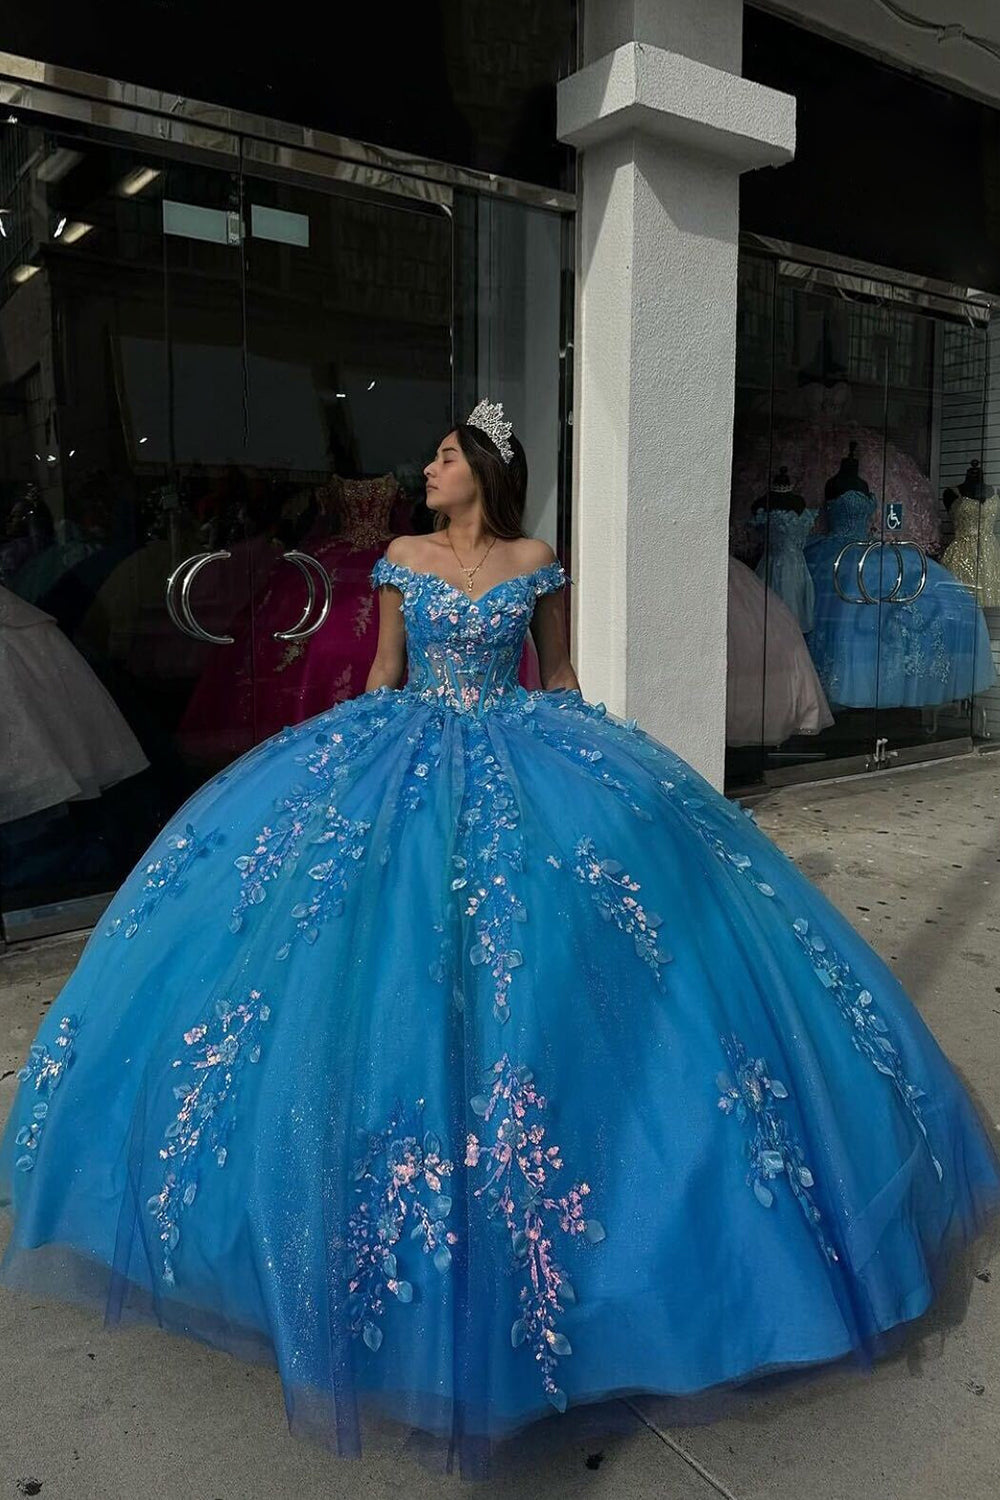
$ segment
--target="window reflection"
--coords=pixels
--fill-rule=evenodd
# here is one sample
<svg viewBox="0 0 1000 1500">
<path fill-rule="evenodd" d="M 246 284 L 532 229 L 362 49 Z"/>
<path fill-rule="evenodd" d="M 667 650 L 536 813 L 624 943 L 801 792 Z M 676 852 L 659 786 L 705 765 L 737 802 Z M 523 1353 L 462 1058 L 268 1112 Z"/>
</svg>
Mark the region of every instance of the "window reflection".
<svg viewBox="0 0 1000 1500">
<path fill-rule="evenodd" d="M 738 310 L 737 384 L 730 542 L 732 558 L 750 567 L 762 591 L 753 606 L 730 595 L 729 778 L 732 785 L 800 778 L 810 768 L 838 762 L 849 769 L 990 733 L 990 705 L 997 690 L 990 578 L 997 542 L 990 476 L 977 467 L 987 441 L 989 331 L 979 312 L 901 306 L 869 279 L 862 294 L 804 265 L 747 253 L 741 259 Z M 963 532 L 961 548 L 948 547 L 957 521 Z M 734 641 L 734 620 L 753 638 Z M 983 498 L 971 499 L 978 480 Z"/>
<path fill-rule="evenodd" d="M 556 541 L 561 309 L 565 298 L 562 218 L 515 204 L 487 205 L 376 195 L 349 185 L 252 174 L 50 129 L 26 120 L 0 127 L 0 342 L 0 632 L 17 648 L 0 653 L 11 752 L 0 770 L 0 910 L 10 914 L 113 890 L 171 813 L 203 781 L 264 738 L 363 691 L 378 637 L 378 611 L 369 571 L 393 535 L 430 530 L 421 471 L 440 439 L 481 385 L 532 433 L 532 528 Z M 520 668 L 526 686 L 539 686 L 531 639 Z M 527 400 L 528 389 L 553 392 L 550 406 Z"/>
</svg>

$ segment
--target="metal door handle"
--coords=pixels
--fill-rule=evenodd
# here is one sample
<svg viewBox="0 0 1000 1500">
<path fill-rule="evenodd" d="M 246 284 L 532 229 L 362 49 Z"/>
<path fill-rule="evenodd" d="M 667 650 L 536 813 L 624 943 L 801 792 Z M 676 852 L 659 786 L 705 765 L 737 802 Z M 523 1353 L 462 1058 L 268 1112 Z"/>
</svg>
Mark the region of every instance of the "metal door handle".
<svg viewBox="0 0 1000 1500">
<path fill-rule="evenodd" d="M 321 629 L 328 617 L 332 603 L 333 592 L 331 579 L 323 565 L 312 555 L 294 549 L 284 553 L 283 558 L 297 567 L 306 580 L 308 595 L 306 606 L 300 618 L 290 630 L 273 632 L 273 639 L 283 641 L 298 641 L 307 639 Z M 305 625 L 316 604 L 315 578 L 318 578 L 323 591 L 323 598 L 317 617 L 311 625 Z"/>
<path fill-rule="evenodd" d="M 905 604 L 912 602 L 919 596 L 925 586 L 927 577 L 927 557 L 918 544 L 908 541 L 874 541 L 867 543 L 854 539 L 843 547 L 835 560 L 833 576 L 836 591 L 843 602 L 872 604 L 890 602 Z M 864 566 L 872 552 L 888 547 L 895 551 L 897 566 L 897 579 L 888 596 L 872 596 L 868 590 L 863 577 Z M 857 565 L 857 585 L 861 598 L 854 600 L 845 594 L 839 582 L 839 568 L 845 556 L 854 546 L 862 549 Z M 920 558 L 921 570 L 920 581 L 915 591 L 909 596 L 899 596 L 898 592 L 906 575 L 902 554 L 903 547 L 916 550 Z"/>
<path fill-rule="evenodd" d="M 920 559 L 921 569 L 921 575 L 919 584 L 912 595 L 895 598 L 893 602 L 904 604 L 912 602 L 921 594 L 926 584 L 928 571 L 926 554 L 919 545 L 911 541 L 903 541 L 893 544 L 900 549 L 907 547 L 917 551 Z M 898 586 L 902 585 L 902 571 Z"/>
<path fill-rule="evenodd" d="M 190 598 L 191 587 L 197 574 L 210 562 L 230 559 L 231 553 L 225 549 L 197 554 L 186 559 L 169 575 L 166 585 L 166 607 L 172 621 L 179 630 L 195 639 L 214 644 L 232 644 L 235 638 L 230 635 L 214 635 L 203 628 L 193 616 Z M 178 581 L 181 582 L 180 601 L 175 600 L 174 593 Z"/>
<path fill-rule="evenodd" d="M 862 595 L 866 603 L 874 603 L 888 602 L 894 600 L 897 591 L 902 583 L 904 572 L 904 567 L 898 544 L 892 542 L 872 541 L 865 546 L 861 554 L 857 567 L 857 578 L 859 591 Z M 895 551 L 897 564 L 898 574 L 896 582 L 887 599 L 883 599 L 881 594 L 877 597 L 870 594 L 863 580 L 863 572 L 864 566 L 870 554 L 884 546 L 890 547 Z"/>
<path fill-rule="evenodd" d="M 861 547 L 863 551 L 861 567 L 867 554 L 867 550 L 863 541 L 853 540 L 845 544 L 836 557 L 833 567 L 833 579 L 836 591 L 842 601 L 857 604 L 864 603 L 864 599 L 851 599 L 844 591 L 840 584 L 839 577 L 839 568 L 847 553 L 855 547 Z"/>
</svg>

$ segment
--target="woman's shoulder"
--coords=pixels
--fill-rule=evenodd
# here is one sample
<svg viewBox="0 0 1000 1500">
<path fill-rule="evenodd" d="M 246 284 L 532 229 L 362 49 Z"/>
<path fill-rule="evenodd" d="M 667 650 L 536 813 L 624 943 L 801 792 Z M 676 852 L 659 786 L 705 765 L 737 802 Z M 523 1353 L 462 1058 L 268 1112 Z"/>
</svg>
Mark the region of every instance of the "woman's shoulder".
<svg viewBox="0 0 1000 1500">
<path fill-rule="evenodd" d="M 403 534 L 390 539 L 383 555 L 390 564 L 416 569 L 427 568 L 434 570 L 437 563 L 436 553 L 440 550 L 442 555 L 450 555 L 450 549 L 443 542 L 420 536 Z M 531 537 L 521 537 L 504 542 L 509 550 L 512 566 L 529 573 L 557 561 L 553 548 L 542 539 Z"/>
<path fill-rule="evenodd" d="M 520 541 L 524 549 L 523 560 L 526 571 L 534 571 L 551 565 L 559 560 L 550 544 L 542 539 L 525 537 Z"/>
<path fill-rule="evenodd" d="M 405 534 L 391 538 L 384 551 L 383 556 L 390 564 L 402 566 L 411 566 L 413 561 L 411 548 L 414 538 Z"/>
</svg>

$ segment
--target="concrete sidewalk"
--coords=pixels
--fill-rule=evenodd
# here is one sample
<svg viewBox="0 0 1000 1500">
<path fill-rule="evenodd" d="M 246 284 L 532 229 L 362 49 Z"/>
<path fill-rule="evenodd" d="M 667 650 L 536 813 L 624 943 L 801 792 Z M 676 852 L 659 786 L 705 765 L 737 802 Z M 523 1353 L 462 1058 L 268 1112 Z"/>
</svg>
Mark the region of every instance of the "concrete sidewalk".
<svg viewBox="0 0 1000 1500">
<path fill-rule="evenodd" d="M 0 1497 L 39 1494 L 46 1500 L 270 1500 L 271 1496 L 324 1497 L 487 1493 L 706 1500 L 722 1495 L 743 1500 L 926 1500 L 991 1500 L 1000 1490 L 1000 1260 L 988 1267 L 983 1252 L 963 1325 L 908 1356 L 881 1364 L 874 1374 L 771 1400 L 749 1420 L 608 1439 L 597 1455 L 571 1445 L 523 1479 L 469 1487 L 385 1455 L 348 1463 L 288 1436 L 277 1375 L 148 1328 L 105 1333 L 97 1320 L 68 1309 L 0 1292 Z M 756 802 L 757 821 L 837 905 L 898 974 L 990 1119 L 1000 1120 L 1000 755 L 986 755 L 847 782 L 778 791 Z M 78 936 L 31 945 L 0 960 L 0 1115 L 8 1111 L 19 1067 L 38 1022 L 83 945 Z"/>
</svg>

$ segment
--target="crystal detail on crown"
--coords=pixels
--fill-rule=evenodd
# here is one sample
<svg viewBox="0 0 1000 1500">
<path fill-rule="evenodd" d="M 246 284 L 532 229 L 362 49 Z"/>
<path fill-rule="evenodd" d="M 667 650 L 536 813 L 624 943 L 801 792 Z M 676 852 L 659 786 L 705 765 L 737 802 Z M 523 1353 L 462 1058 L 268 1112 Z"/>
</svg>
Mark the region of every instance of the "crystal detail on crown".
<svg viewBox="0 0 1000 1500">
<path fill-rule="evenodd" d="M 466 425 L 475 427 L 486 434 L 497 448 L 505 464 L 509 464 L 513 456 L 513 450 L 509 441 L 513 428 L 512 422 L 504 420 L 503 403 L 492 403 L 484 397 L 466 419 Z"/>
</svg>

